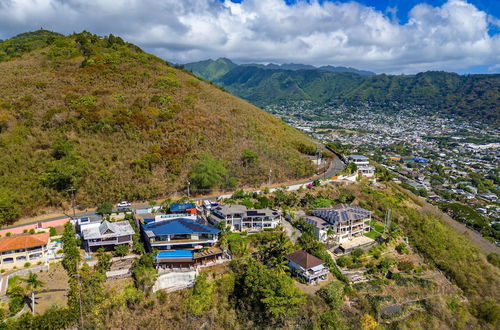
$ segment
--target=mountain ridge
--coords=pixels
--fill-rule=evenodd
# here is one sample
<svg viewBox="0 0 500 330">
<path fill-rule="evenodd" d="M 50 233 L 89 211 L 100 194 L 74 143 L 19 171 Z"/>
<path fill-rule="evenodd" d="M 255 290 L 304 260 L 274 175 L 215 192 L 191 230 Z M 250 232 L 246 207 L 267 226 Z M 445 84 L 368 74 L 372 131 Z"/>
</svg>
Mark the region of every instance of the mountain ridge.
<svg viewBox="0 0 500 330">
<path fill-rule="evenodd" d="M 270 69 L 262 65 L 239 65 L 227 70 L 212 81 L 238 96 L 258 106 L 263 107 L 294 101 L 308 100 L 318 103 L 330 103 L 336 105 L 357 105 L 368 102 L 381 109 L 391 108 L 395 111 L 400 104 L 417 105 L 434 112 L 478 120 L 499 122 L 500 118 L 498 103 L 500 105 L 500 74 L 483 74 L 463 75 L 440 71 L 429 71 L 411 75 L 393 75 L 381 74 L 364 76 L 351 72 L 335 72 L 320 70 L 284 70 L 277 67 Z"/>
<path fill-rule="evenodd" d="M 125 200 L 145 200 L 166 195 L 185 188 L 187 177 L 191 178 L 194 165 L 201 163 L 209 170 L 216 172 L 219 181 L 208 188 L 224 189 L 237 185 L 257 186 L 267 181 L 271 168 L 274 182 L 307 176 L 315 170 L 304 154 L 316 151 L 316 145 L 303 134 L 263 111 L 186 72 L 170 66 L 166 62 L 115 36 L 100 37 L 87 32 L 67 36 L 56 36 L 44 33 L 25 35 L 34 46 L 11 51 L 0 63 L 0 150 L 0 223 L 7 223 L 20 215 L 32 215 L 45 208 L 67 206 L 70 198 L 67 188 L 76 188 L 76 201 L 82 207 L 90 207 L 103 202 Z M 14 43 L 8 39 L 0 44 L 0 48 L 7 43 Z"/>
</svg>

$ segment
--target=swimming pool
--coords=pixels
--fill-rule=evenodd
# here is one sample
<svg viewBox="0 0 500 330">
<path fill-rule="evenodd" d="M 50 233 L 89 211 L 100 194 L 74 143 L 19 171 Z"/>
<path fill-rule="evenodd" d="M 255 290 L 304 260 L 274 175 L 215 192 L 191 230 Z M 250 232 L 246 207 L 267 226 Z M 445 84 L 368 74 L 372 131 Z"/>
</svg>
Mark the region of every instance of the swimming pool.
<svg viewBox="0 0 500 330">
<path fill-rule="evenodd" d="M 193 251 L 189 250 L 169 250 L 167 251 L 159 251 L 156 257 L 157 258 L 193 258 Z"/>
</svg>

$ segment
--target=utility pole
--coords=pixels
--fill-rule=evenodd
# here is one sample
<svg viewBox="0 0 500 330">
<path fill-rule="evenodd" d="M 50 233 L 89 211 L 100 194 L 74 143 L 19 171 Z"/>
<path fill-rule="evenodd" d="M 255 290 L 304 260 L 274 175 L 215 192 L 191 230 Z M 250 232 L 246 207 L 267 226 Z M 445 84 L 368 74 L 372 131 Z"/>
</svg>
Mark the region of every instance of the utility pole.
<svg viewBox="0 0 500 330">
<path fill-rule="evenodd" d="M 191 181 L 187 180 L 187 196 L 190 197 L 190 182 Z"/>
<path fill-rule="evenodd" d="M 321 154 L 321 150 L 319 149 L 318 148 L 316 152 L 317 160 L 317 171 L 319 175 L 320 172 L 320 168 Z"/>
<path fill-rule="evenodd" d="M 32 315 L 35 315 L 35 293 L 33 290 L 31 295 L 32 307 Z"/>
<path fill-rule="evenodd" d="M 67 190 L 71 193 L 72 199 L 72 203 L 73 215 L 73 219 L 77 218 L 76 217 L 75 206 L 75 193 L 76 189 L 72 187 L 71 187 Z"/>
<path fill-rule="evenodd" d="M 269 171 L 268 185 L 270 188 L 271 184 L 272 170 L 271 168 Z"/>
</svg>

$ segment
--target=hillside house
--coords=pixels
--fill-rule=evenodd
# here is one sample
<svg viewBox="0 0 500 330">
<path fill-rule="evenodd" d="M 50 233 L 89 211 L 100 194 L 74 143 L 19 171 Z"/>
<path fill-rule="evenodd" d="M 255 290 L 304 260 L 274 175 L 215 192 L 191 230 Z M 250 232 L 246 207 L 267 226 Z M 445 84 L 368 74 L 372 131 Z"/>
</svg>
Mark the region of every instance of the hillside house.
<svg viewBox="0 0 500 330">
<path fill-rule="evenodd" d="M 49 233 L 39 233 L 37 234 L 13 236 L 0 239 L 0 251 L 1 255 L 0 262 L 0 269 L 10 269 L 14 267 L 23 267 L 26 262 L 33 264 L 40 262 L 44 263 L 47 262 L 48 254 L 48 246 L 50 235 Z"/>
<path fill-rule="evenodd" d="M 142 234 L 146 243 L 147 249 L 151 252 L 158 250 L 155 260 L 156 266 L 160 268 L 177 267 L 187 267 L 206 263 L 222 257 L 223 251 L 215 246 L 218 241 L 218 236 L 219 230 L 209 226 L 201 224 L 193 220 L 181 218 L 177 219 L 150 223 L 141 225 Z"/>
<path fill-rule="evenodd" d="M 247 209 L 247 207 L 243 205 L 219 205 L 219 206 L 212 208 L 209 219 L 212 223 L 216 224 L 225 219 L 227 225 L 230 226 L 232 231 L 240 231 L 244 230 L 249 231 L 259 231 L 266 228 L 276 228 L 281 220 L 281 215 L 277 210 L 273 210 L 268 208 L 264 209 Z"/>
<path fill-rule="evenodd" d="M 369 165 L 369 160 L 366 156 L 360 155 L 348 155 L 347 158 L 348 162 L 351 162 L 355 164 L 359 167 L 360 166 L 364 166 Z"/>
<path fill-rule="evenodd" d="M 108 246 L 113 246 L 125 244 L 132 245 L 133 239 L 132 239 L 135 232 L 128 220 L 123 221 L 111 222 L 105 220 L 101 222 L 93 222 L 81 226 L 81 236 L 84 241 L 85 248 L 90 250 Z"/>
<path fill-rule="evenodd" d="M 330 223 L 333 230 L 333 241 L 337 243 L 341 243 L 347 240 L 363 235 L 365 231 L 370 231 L 370 226 L 366 222 L 370 220 L 372 212 L 369 211 L 357 206 L 345 204 L 340 204 L 330 208 L 320 208 L 312 211 L 312 215 Z"/>
<path fill-rule="evenodd" d="M 322 280 L 326 280 L 329 270 L 325 265 L 324 261 L 302 250 L 300 250 L 285 256 L 288 261 L 289 268 L 292 275 L 299 276 L 305 279 L 307 284 L 312 284 Z"/>
</svg>

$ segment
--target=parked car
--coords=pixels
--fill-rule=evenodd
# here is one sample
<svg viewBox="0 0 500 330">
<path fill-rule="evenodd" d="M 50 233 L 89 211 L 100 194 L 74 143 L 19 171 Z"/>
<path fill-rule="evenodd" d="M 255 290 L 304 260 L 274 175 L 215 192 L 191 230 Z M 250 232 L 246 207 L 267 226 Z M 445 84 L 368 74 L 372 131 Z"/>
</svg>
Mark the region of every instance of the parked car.
<svg viewBox="0 0 500 330">
<path fill-rule="evenodd" d="M 126 201 L 123 201 L 119 203 L 118 202 L 117 207 L 121 208 L 119 207 L 127 207 L 131 206 L 131 203 Z"/>
</svg>

